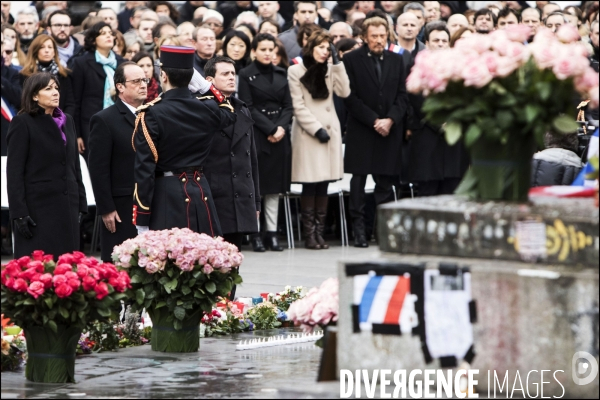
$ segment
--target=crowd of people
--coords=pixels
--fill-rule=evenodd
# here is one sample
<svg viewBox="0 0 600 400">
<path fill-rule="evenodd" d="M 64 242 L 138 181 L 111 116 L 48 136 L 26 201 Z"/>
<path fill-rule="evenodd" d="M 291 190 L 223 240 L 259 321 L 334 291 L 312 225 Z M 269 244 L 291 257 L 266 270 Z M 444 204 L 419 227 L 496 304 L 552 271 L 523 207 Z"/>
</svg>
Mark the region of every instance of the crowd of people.
<svg viewBox="0 0 600 400">
<path fill-rule="evenodd" d="M 205 233 L 219 233 L 240 247 L 248 234 L 254 251 L 283 251 L 278 239 L 280 196 L 290 191 L 291 182 L 303 184 L 300 210 L 306 249 L 328 249 L 326 238 L 335 222 L 328 199 L 328 185 L 352 173 L 348 205 L 355 247 L 368 247 L 373 233 L 373 207 L 404 196 L 409 183 L 418 197 L 453 193 L 470 163 L 462 144 L 448 146 L 438 127 L 423 121 L 423 97 L 406 93 L 405 82 L 418 52 L 453 47 L 461 38 L 521 24 L 531 27 L 532 37 L 541 25 L 556 32 L 564 23 L 576 26 L 589 51 L 591 65 L 598 71 L 598 1 L 586 1 L 567 7 L 548 1 L 477 2 L 479 9 L 470 9 L 466 1 L 337 1 L 330 9 L 317 1 L 187 1 L 178 6 L 168 1 L 125 1 L 122 11 L 99 7 L 100 2 L 40 1 L 12 16 L 10 2 L 2 0 L 2 156 L 8 156 L 10 214 L 2 213 L 2 236 L 12 227 L 16 232 L 15 256 L 40 248 L 40 239 L 50 242 L 50 254 L 79 247 L 81 217 L 87 212 L 78 155 L 82 155 L 90 171 L 98 213 L 102 218 L 101 238 L 102 260 L 109 261 L 112 247 L 154 223 L 146 221 L 145 210 L 163 203 L 144 184 L 150 180 L 156 187 L 183 167 L 179 179 L 197 178 L 207 208 L 196 216 L 211 222 Z M 162 122 L 156 120 L 162 99 L 185 98 L 184 106 L 170 115 L 174 131 L 184 119 L 189 93 L 215 116 L 230 108 L 236 119 L 202 126 L 181 125 L 181 129 L 212 129 L 199 164 L 169 165 L 145 175 L 141 157 L 160 159 L 153 146 L 166 153 Z M 535 156 L 533 184 L 570 184 L 556 164 L 569 166 L 571 177 L 582 167 L 571 155 L 577 148 L 577 136 L 558 140 L 548 133 L 547 146 L 566 150 L 541 152 Z M 191 48 L 194 75 L 188 77 L 189 88 L 174 55 L 160 52 L 170 48 Z M 146 141 L 131 138 L 140 121 L 134 112 L 145 104 L 149 121 Z M 376 181 L 372 197 L 365 194 L 368 174 Z M 597 120 L 597 110 L 589 110 L 589 118 Z M 134 151 L 135 146 L 150 146 L 145 150 Z"/>
</svg>

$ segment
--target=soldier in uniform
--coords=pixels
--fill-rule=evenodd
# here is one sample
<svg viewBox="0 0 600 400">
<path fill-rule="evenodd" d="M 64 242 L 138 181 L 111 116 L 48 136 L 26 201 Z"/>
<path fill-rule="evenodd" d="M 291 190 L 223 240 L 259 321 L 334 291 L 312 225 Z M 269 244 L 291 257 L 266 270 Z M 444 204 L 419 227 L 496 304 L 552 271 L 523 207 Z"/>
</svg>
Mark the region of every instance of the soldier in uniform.
<svg viewBox="0 0 600 400">
<path fill-rule="evenodd" d="M 215 133 L 234 123 L 236 118 L 232 108 L 222 94 L 213 88 L 218 102 L 201 102 L 192 96 L 188 86 L 193 75 L 193 64 L 194 50 L 186 47 L 162 46 L 160 78 L 163 94 L 153 101 L 139 108 L 132 143 L 136 152 L 134 173 L 133 222 L 139 233 L 149 229 L 158 230 L 186 227 L 196 232 L 217 236 L 221 235 L 221 229 L 209 185 L 203 173 L 203 166 L 210 152 Z"/>
</svg>

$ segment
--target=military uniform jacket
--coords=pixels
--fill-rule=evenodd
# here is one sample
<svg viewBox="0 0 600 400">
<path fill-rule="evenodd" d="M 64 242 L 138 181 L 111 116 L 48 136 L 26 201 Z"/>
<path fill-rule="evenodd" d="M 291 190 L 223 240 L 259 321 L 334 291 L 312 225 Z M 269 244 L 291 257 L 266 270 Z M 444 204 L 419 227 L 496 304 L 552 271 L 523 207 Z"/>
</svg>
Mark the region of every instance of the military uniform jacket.
<svg viewBox="0 0 600 400">
<path fill-rule="evenodd" d="M 259 186 L 258 165 L 256 149 L 254 139 L 254 124 L 247 106 L 241 100 L 231 97 L 231 101 L 237 115 L 236 122 L 217 133 L 214 139 L 211 151 L 206 161 L 204 171 L 210 186 L 223 234 L 238 233 L 253 233 L 258 232 L 256 212 L 261 210 L 261 200 Z M 201 100 L 212 102 L 213 96 L 205 96 Z"/>
<path fill-rule="evenodd" d="M 147 226 L 154 230 L 186 227 L 194 231 L 215 236 L 222 234 L 210 188 L 202 170 L 209 155 L 215 134 L 235 121 L 235 114 L 219 106 L 213 102 L 202 102 L 192 96 L 188 88 L 176 88 L 163 93 L 161 97 L 137 110 L 143 111 L 143 115 L 139 115 L 132 140 L 136 151 L 134 171 L 133 220 L 134 225 Z"/>
</svg>

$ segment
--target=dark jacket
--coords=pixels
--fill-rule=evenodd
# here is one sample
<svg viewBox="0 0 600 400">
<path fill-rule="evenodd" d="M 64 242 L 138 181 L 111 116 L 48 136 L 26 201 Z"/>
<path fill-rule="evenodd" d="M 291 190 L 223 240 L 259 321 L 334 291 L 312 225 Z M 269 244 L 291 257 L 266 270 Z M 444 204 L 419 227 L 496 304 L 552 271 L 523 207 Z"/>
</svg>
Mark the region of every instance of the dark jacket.
<svg viewBox="0 0 600 400">
<path fill-rule="evenodd" d="M 80 250 L 78 212 L 87 212 L 87 203 L 85 189 L 82 182 L 74 123 L 72 118 L 68 115 L 65 127 L 66 147 L 63 141 L 59 130 L 52 117 L 43 113 L 34 116 L 23 114 L 16 116 L 12 121 L 8 132 L 7 185 L 11 220 L 29 215 L 37 223 L 36 227 L 29 226 L 34 238 L 26 239 L 17 232 L 15 234 L 15 258 L 31 254 L 35 250 L 42 250 L 57 257 L 62 254 Z"/>
<path fill-rule="evenodd" d="M 203 77 L 207 76 L 205 74 L 204 68 L 209 59 L 204 59 L 200 57 L 196 52 L 194 55 L 194 69 L 196 69 Z"/>
<path fill-rule="evenodd" d="M 402 56 L 388 51 L 383 51 L 382 72 L 381 83 L 377 78 L 374 61 L 369 54 L 367 45 L 346 54 L 343 59 L 350 82 L 351 94 L 345 101 L 348 114 L 345 156 L 345 172 L 360 175 L 376 174 L 381 175 L 399 175 L 401 171 L 401 151 L 404 132 L 403 121 L 408 105 L 407 95 L 405 87 L 405 72 Z M 373 126 L 377 118 L 391 118 L 394 122 L 389 135 L 385 138 L 375 131 Z"/>
<path fill-rule="evenodd" d="M 261 210 L 261 200 L 259 187 L 258 164 L 254 136 L 253 122 L 250 112 L 247 107 L 241 100 L 231 97 L 230 101 L 234 107 L 237 117 L 235 124 L 227 127 L 215 135 L 210 153 L 205 163 L 204 172 L 210 186 L 223 234 L 238 233 L 253 233 L 258 232 L 257 216 L 256 212 Z M 205 96 L 202 101 L 213 101 L 211 96 Z M 231 153 L 242 155 L 238 157 L 231 157 Z"/>
<path fill-rule="evenodd" d="M 196 6 L 192 5 L 190 1 L 185 1 L 179 8 L 179 18 L 176 22 L 180 24 L 187 21 L 192 21 L 193 19 L 193 15 L 195 11 L 199 6 Z"/>
<path fill-rule="evenodd" d="M 70 75 L 75 105 L 73 115 L 78 137 L 82 137 L 87 144 L 90 129 L 89 124 L 92 116 L 103 109 L 104 89 L 106 74 L 102 66 L 95 59 L 95 53 L 91 50 L 80 56 L 72 59 L 72 72 Z M 116 54 L 117 66 L 126 60 Z"/>
<path fill-rule="evenodd" d="M 131 27 L 130 19 L 133 13 L 133 8 L 129 8 L 125 7 L 117 16 L 118 24 L 118 30 L 123 33 L 127 32 Z"/>
<path fill-rule="evenodd" d="M 103 215 L 116 210 L 122 222 L 116 224 L 116 233 L 110 233 L 102 223 L 101 232 L 102 261 L 110 261 L 113 247 L 128 239 L 136 236 L 137 232 L 132 222 L 132 213 L 131 200 L 134 189 L 133 174 L 135 155 L 131 143 L 135 120 L 135 116 L 118 97 L 114 105 L 107 108 L 94 115 L 90 121 L 89 154 L 89 169 L 95 197 L 98 215 Z"/>
<path fill-rule="evenodd" d="M 572 151 L 565 149 L 555 148 L 551 148 L 542 151 L 535 154 L 532 163 L 531 187 L 562 185 L 571 185 L 580 172 L 583 166 L 580 158 Z"/>
<path fill-rule="evenodd" d="M 22 87 L 19 80 L 19 74 L 17 70 L 11 66 L 8 67 L 2 64 L 1 71 L 1 95 L 8 107 L 12 108 L 12 114 L 15 115 L 20 107 Z M 2 115 L 1 120 L 0 151 L 2 156 L 6 156 L 7 149 L 6 142 L 6 138 L 9 127 L 10 121 L 5 118 L 3 113 Z"/>
<path fill-rule="evenodd" d="M 289 128 L 293 114 L 293 106 L 290 94 L 286 71 L 279 67 L 273 67 L 273 82 L 269 82 L 268 78 L 262 75 L 255 64 L 251 63 L 248 67 L 241 70 L 239 76 L 238 96 L 247 106 L 255 123 L 256 134 L 255 138 L 258 157 L 258 163 L 260 178 L 260 195 L 284 193 L 289 190 L 291 178 L 291 145 Z M 279 125 L 286 130 L 286 134 L 280 142 L 272 143 L 268 141 L 268 137 L 275 133 Z"/>
<path fill-rule="evenodd" d="M 250 11 L 256 13 L 259 9 L 252 3 L 254 2 L 250 2 L 249 7 L 246 8 L 240 7 L 234 2 L 219 2 L 222 3 L 217 6 L 217 10 L 223 15 L 224 20 L 223 25 L 226 30 L 231 27 L 233 21 L 237 18 L 239 14 L 246 11 Z"/>
<path fill-rule="evenodd" d="M 199 102 L 186 87 L 169 90 L 146 107 L 144 117 L 146 129 L 140 124 L 135 134 L 135 145 L 133 219 L 134 224 L 157 230 L 186 227 L 196 232 L 208 234 L 214 236 L 222 234 L 208 181 L 201 173 L 210 152 L 215 133 L 235 122 L 235 114 L 210 102 Z M 231 152 L 230 157 L 247 157 L 250 155 L 240 152 Z M 152 149 L 156 149 L 156 159 Z"/>
<path fill-rule="evenodd" d="M 288 56 L 291 60 L 297 57 L 301 54 L 301 48 L 297 42 L 297 37 L 299 29 L 297 26 L 293 26 L 293 27 L 280 34 L 278 37 L 280 39 L 284 46 Z"/>
</svg>

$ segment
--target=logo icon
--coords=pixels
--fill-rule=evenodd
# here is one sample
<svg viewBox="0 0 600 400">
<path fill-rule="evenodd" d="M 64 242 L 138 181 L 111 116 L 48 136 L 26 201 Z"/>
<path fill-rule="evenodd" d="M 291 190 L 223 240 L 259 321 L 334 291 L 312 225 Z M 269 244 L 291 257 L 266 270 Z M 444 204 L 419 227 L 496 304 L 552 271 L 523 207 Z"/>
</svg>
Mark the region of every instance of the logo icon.
<svg viewBox="0 0 600 400">
<path fill-rule="evenodd" d="M 590 354 L 584 351 L 580 351 L 575 353 L 572 359 L 572 375 L 574 383 L 578 385 L 586 385 L 594 381 L 598 374 L 598 363 L 594 357 Z"/>
</svg>

